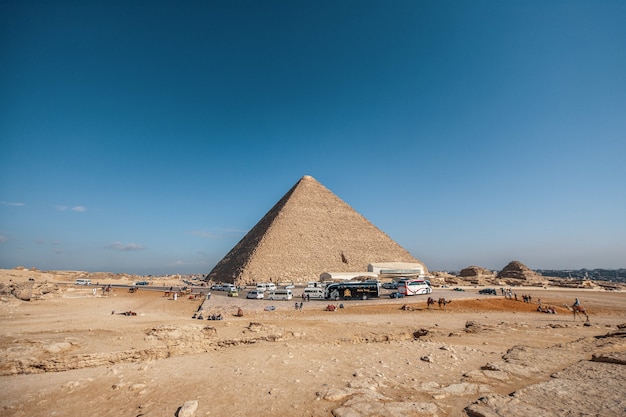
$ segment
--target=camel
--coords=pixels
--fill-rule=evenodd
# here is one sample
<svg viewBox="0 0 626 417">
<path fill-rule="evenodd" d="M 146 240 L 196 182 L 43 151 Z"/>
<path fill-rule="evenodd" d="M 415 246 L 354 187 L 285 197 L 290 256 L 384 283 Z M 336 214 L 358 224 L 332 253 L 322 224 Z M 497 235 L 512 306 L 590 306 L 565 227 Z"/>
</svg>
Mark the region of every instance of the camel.
<svg viewBox="0 0 626 417">
<path fill-rule="evenodd" d="M 434 307 L 435 301 L 432 297 L 428 297 L 427 301 L 427 305 L 428 309 L 432 309 Z"/>
<path fill-rule="evenodd" d="M 442 309 L 442 305 L 444 310 L 445 310 L 447 304 L 451 303 L 453 301 L 451 300 L 447 300 L 444 298 L 439 298 L 438 301 L 439 309 Z M 433 301 L 434 303 L 434 300 Z"/>
<path fill-rule="evenodd" d="M 582 319 L 583 314 L 586 318 L 587 323 L 589 320 L 589 318 L 584 307 L 580 305 L 570 306 L 566 304 L 562 305 L 568 309 L 568 310 L 573 312 L 575 322 L 577 314 L 581 316 L 581 321 Z"/>
</svg>

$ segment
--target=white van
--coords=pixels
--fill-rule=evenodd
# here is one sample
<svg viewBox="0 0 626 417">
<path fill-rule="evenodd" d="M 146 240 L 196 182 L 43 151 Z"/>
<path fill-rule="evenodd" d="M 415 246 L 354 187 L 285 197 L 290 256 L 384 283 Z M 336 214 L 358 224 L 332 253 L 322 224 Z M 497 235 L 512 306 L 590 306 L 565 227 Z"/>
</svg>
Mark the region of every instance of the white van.
<svg viewBox="0 0 626 417">
<path fill-rule="evenodd" d="M 293 297 L 292 291 L 289 289 L 276 289 L 274 290 L 269 292 L 268 296 L 267 297 L 268 300 L 291 300 Z"/>
<path fill-rule="evenodd" d="M 276 285 L 273 283 L 259 283 L 258 285 L 257 283 L 256 289 L 259 291 L 272 291 L 276 290 Z"/>
<path fill-rule="evenodd" d="M 263 299 L 264 297 L 264 291 L 252 290 L 248 292 L 246 298 L 249 299 Z"/>
<path fill-rule="evenodd" d="M 75 281 L 75 285 L 91 285 L 91 280 L 87 279 L 78 279 Z"/>
<path fill-rule="evenodd" d="M 237 290 L 234 284 L 223 284 L 222 289 L 223 291 L 230 292 L 234 292 Z"/>
<path fill-rule="evenodd" d="M 317 288 L 305 288 L 303 294 L 304 297 L 307 297 L 311 299 L 324 299 L 325 297 L 324 289 L 319 287 Z"/>
</svg>

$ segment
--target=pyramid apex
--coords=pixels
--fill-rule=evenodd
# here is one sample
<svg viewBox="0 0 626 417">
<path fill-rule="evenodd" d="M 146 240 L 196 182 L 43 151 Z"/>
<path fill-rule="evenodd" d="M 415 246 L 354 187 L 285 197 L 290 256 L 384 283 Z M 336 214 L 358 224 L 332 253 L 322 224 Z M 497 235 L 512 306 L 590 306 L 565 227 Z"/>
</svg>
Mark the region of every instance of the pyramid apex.
<svg viewBox="0 0 626 417">
<path fill-rule="evenodd" d="M 314 178 L 310 175 L 305 175 L 300 179 L 305 180 L 314 180 Z"/>
</svg>

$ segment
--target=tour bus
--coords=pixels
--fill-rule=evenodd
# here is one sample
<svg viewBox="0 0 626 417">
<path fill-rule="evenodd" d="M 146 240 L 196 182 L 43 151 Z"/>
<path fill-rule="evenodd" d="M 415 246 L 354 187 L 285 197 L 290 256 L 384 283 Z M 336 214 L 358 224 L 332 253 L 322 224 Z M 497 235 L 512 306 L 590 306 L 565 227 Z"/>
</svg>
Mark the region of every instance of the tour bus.
<svg viewBox="0 0 626 417">
<path fill-rule="evenodd" d="M 376 298 L 380 297 L 381 287 L 380 281 L 374 280 L 368 280 L 370 281 L 356 282 L 348 282 L 334 283 L 327 286 L 325 290 L 325 298 L 334 300 L 361 299 L 365 300 L 371 298 Z"/>
<path fill-rule="evenodd" d="M 406 296 L 418 295 L 423 294 L 428 294 L 432 293 L 432 289 L 428 280 L 420 279 L 403 279 L 398 282 L 398 292 Z"/>
<path fill-rule="evenodd" d="M 291 290 L 289 289 L 276 289 L 268 293 L 267 298 L 269 300 L 291 300 L 293 296 Z"/>
</svg>

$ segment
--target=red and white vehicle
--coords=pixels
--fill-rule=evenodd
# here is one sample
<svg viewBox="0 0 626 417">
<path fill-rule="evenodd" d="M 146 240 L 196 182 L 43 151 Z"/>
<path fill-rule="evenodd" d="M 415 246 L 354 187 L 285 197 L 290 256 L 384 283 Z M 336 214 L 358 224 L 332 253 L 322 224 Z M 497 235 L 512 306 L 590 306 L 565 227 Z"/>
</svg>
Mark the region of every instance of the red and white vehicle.
<svg viewBox="0 0 626 417">
<path fill-rule="evenodd" d="M 405 296 L 428 294 L 432 293 L 432 289 L 429 281 L 422 279 L 403 279 L 398 282 L 398 291 Z"/>
</svg>

